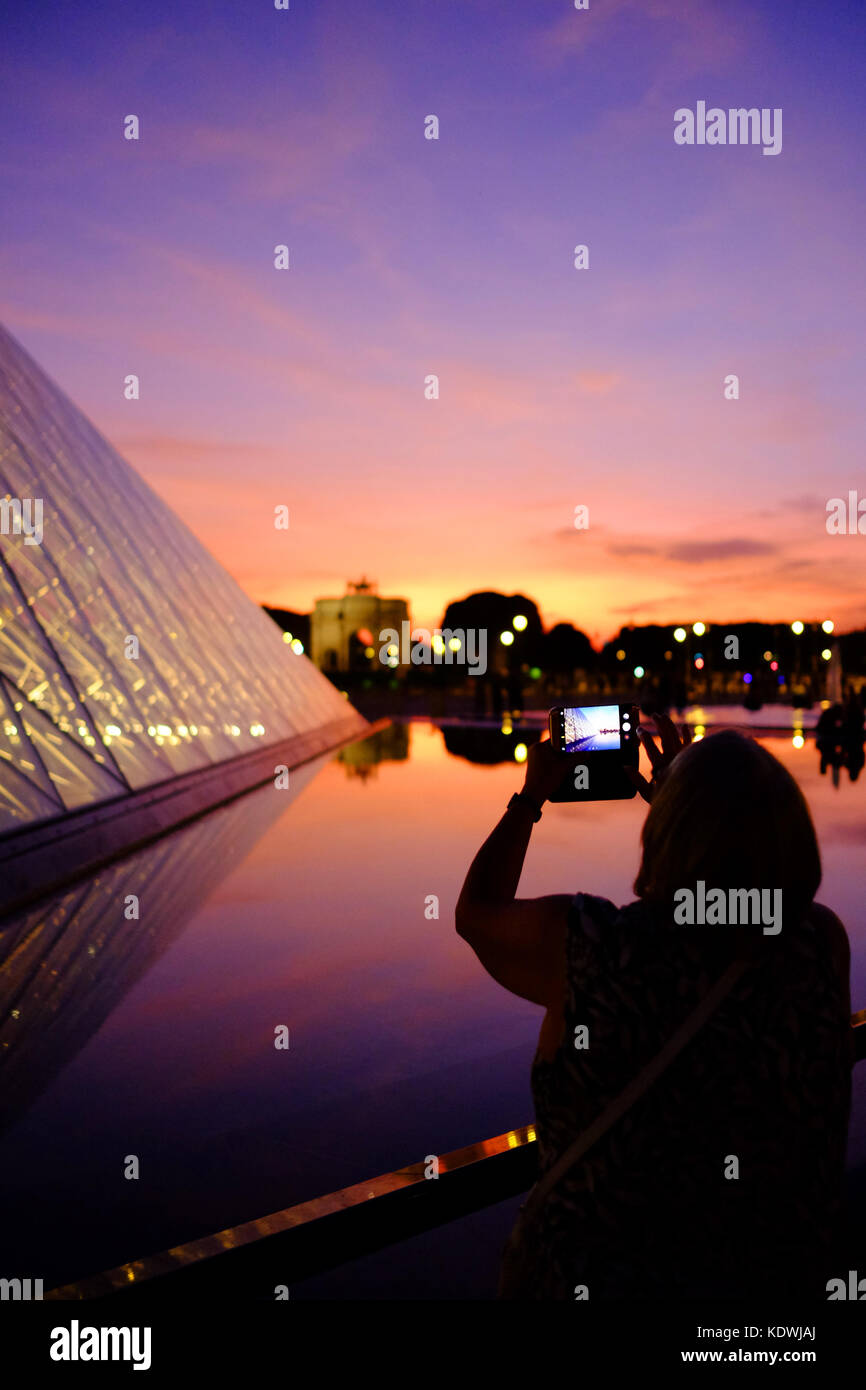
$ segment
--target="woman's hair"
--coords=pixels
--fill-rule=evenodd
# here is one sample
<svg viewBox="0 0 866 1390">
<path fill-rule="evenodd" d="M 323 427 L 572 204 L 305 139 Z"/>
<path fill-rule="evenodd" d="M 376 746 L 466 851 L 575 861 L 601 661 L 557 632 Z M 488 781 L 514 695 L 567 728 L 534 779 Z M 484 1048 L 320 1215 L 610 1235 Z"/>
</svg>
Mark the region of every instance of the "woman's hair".
<svg viewBox="0 0 866 1390">
<path fill-rule="evenodd" d="M 642 860 L 633 890 L 639 897 L 670 912 L 676 890 L 695 889 L 696 882 L 703 879 L 707 889 L 781 889 L 784 920 L 792 926 L 805 916 L 821 881 L 820 853 L 807 803 L 794 778 L 773 755 L 746 734 L 731 729 L 719 731 L 690 745 L 675 758 L 654 797 L 642 832 Z"/>
</svg>

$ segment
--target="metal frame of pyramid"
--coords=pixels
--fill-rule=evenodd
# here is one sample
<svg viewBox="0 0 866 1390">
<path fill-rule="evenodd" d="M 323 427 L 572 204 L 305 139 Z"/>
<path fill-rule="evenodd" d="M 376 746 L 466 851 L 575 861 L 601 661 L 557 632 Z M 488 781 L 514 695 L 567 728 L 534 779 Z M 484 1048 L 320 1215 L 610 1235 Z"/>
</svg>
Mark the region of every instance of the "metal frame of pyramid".
<svg viewBox="0 0 866 1390">
<path fill-rule="evenodd" d="M 4 328 L 0 326 L 0 846 L 20 829 L 191 777 L 219 801 L 218 780 L 201 774 L 232 766 L 273 767 L 275 747 L 295 743 L 302 757 L 362 734 L 369 726 L 304 655 L 293 653 L 274 624 Z M 41 505 L 41 536 L 19 522 L 37 502 Z"/>
</svg>

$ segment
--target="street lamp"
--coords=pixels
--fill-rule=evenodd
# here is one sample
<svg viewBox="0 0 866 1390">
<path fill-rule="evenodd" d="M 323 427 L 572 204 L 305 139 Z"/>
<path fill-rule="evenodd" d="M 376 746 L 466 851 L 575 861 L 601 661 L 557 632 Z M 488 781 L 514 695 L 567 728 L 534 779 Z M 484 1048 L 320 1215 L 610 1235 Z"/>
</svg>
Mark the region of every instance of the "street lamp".
<svg viewBox="0 0 866 1390">
<path fill-rule="evenodd" d="M 834 622 L 831 620 L 826 620 L 822 622 L 822 630 L 827 634 L 831 634 L 834 630 Z"/>
<path fill-rule="evenodd" d="M 695 635 L 699 637 L 703 635 L 706 631 L 706 625 L 702 622 L 695 622 L 693 626 L 692 630 Z"/>
<path fill-rule="evenodd" d="M 804 630 L 804 623 L 798 620 L 791 623 L 791 631 L 796 635 L 801 635 Z"/>
</svg>

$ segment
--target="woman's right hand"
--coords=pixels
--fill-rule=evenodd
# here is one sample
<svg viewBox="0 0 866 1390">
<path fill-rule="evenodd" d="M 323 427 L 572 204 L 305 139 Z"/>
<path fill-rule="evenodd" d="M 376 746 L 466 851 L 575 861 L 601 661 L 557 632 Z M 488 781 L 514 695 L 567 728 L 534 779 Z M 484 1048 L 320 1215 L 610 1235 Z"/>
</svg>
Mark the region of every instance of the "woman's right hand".
<svg viewBox="0 0 866 1390">
<path fill-rule="evenodd" d="M 626 768 L 626 773 L 646 802 L 651 803 L 654 795 L 666 776 L 673 760 L 692 740 L 691 726 L 683 725 L 681 733 L 668 715 L 653 714 L 652 718 L 662 747 L 657 746 L 652 737 L 643 726 L 638 725 L 639 737 L 649 759 L 653 776 L 649 781 L 636 768 Z"/>
<path fill-rule="evenodd" d="M 540 808 L 558 789 L 567 773 L 568 765 L 556 751 L 548 736 L 544 734 L 541 739 L 529 748 L 523 791 L 535 801 Z"/>
</svg>

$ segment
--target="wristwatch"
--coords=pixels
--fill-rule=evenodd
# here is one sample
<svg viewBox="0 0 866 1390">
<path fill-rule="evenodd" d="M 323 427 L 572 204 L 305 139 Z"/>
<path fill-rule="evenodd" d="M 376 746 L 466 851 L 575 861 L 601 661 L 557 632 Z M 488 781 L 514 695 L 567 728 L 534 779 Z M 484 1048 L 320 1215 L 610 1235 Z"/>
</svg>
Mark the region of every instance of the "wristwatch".
<svg viewBox="0 0 866 1390">
<path fill-rule="evenodd" d="M 533 812 L 533 818 L 536 823 L 541 819 L 542 814 L 542 810 L 529 794 L 522 790 L 513 794 L 507 805 L 508 810 L 521 803 L 525 803 Z"/>
</svg>

